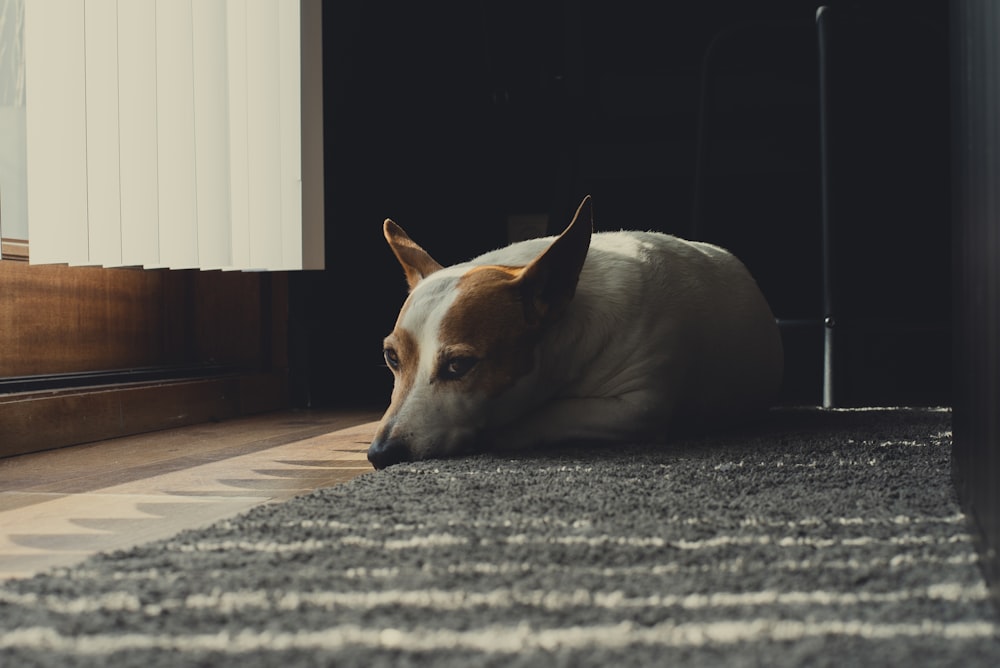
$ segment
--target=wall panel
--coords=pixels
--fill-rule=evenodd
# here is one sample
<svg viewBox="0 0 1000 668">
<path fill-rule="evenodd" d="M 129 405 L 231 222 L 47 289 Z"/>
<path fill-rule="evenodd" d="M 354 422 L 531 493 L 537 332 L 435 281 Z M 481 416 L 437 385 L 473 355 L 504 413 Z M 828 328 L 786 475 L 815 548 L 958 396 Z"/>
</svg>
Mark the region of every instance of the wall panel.
<svg viewBox="0 0 1000 668">
<path fill-rule="evenodd" d="M 953 123 L 954 260 L 955 376 L 953 473 L 961 501 L 973 521 L 979 537 L 982 563 L 996 600 L 1000 602 L 1000 414 L 1000 194 L 1000 51 L 997 47 L 1000 30 L 1000 5 L 990 0 L 968 0 L 952 3 Z"/>
</svg>

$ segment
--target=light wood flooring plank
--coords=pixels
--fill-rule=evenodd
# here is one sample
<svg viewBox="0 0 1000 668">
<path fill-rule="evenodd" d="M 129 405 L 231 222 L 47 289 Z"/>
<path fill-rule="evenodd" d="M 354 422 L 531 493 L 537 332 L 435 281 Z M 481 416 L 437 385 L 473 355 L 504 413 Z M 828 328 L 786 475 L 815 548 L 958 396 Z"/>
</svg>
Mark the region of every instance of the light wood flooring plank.
<svg viewBox="0 0 1000 668">
<path fill-rule="evenodd" d="M 317 488 L 337 484 L 372 470 L 366 459 L 367 447 L 374 433 L 377 413 L 282 413 L 185 428 L 0 460 L 0 579 L 29 576 L 47 568 L 72 565 L 95 552 L 120 549 L 176 534 L 180 530 L 202 526 L 236 514 L 258 504 L 281 501 Z"/>
</svg>

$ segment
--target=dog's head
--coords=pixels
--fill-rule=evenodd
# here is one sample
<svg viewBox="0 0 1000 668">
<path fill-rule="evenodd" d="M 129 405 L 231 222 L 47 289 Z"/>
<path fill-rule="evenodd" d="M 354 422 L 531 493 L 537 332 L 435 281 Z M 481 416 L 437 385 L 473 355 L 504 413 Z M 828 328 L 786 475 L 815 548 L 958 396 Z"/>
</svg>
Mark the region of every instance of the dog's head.
<svg viewBox="0 0 1000 668">
<path fill-rule="evenodd" d="M 526 264 L 443 267 L 390 220 L 384 221 L 384 236 L 403 268 L 410 291 L 391 334 L 384 340 L 384 358 L 395 379 L 390 403 L 367 454 L 376 469 L 401 462 L 449 455 L 474 447 L 484 432 L 517 419 L 529 407 L 523 402 L 536 370 L 536 347 L 544 328 L 564 311 L 573 296 L 588 251 L 593 224 L 590 197 L 586 197 L 566 230 Z"/>
</svg>

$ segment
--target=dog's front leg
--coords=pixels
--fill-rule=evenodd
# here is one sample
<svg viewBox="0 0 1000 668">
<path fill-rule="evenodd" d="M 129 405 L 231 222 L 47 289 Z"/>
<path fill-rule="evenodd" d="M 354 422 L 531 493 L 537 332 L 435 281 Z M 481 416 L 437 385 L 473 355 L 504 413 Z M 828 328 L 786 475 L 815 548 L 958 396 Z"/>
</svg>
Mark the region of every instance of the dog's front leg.
<svg viewBox="0 0 1000 668">
<path fill-rule="evenodd" d="M 491 446 L 497 449 L 522 449 L 537 445 L 575 440 L 592 441 L 659 441 L 666 437 L 666 426 L 672 412 L 672 401 L 662 397 L 654 397 L 648 392 L 636 392 L 620 396 L 563 398 L 551 401 L 523 418 L 496 430 L 490 436 Z"/>
</svg>

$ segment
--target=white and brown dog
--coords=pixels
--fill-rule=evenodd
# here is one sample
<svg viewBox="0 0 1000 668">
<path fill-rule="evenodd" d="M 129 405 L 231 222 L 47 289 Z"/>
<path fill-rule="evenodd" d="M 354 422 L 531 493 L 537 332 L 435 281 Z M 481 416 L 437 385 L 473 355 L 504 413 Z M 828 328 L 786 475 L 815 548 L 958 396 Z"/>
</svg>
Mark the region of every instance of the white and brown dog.
<svg viewBox="0 0 1000 668">
<path fill-rule="evenodd" d="M 404 269 L 410 292 L 391 334 L 384 341 L 384 358 L 396 378 L 390 403 L 367 454 L 376 469 L 403 462 L 485 449 L 518 448 L 571 440 L 660 442 L 678 428 L 707 426 L 744 417 L 770 405 L 782 381 L 783 357 L 779 332 L 767 302 L 743 263 L 722 248 L 652 232 L 593 233 L 592 203 L 587 196 L 569 226 L 560 236 L 520 242 L 444 269 L 391 220 L 385 220 L 384 235 Z"/>
</svg>

